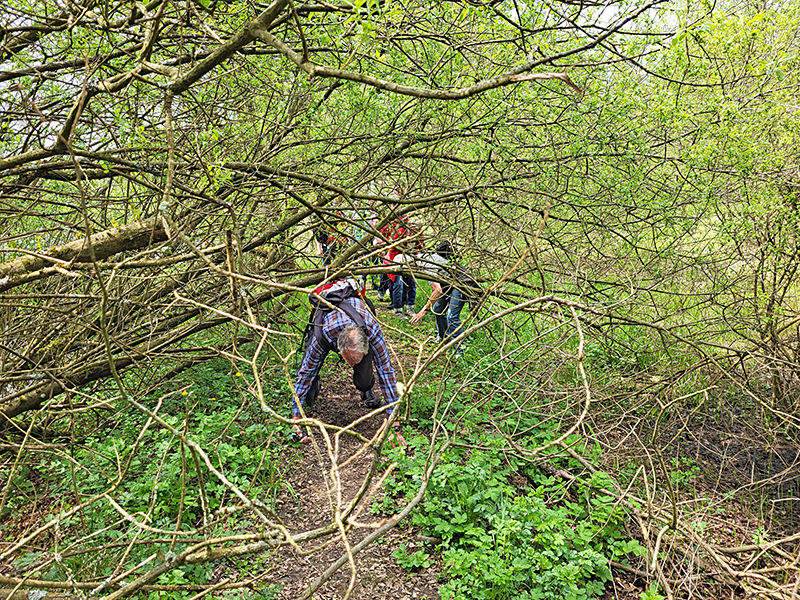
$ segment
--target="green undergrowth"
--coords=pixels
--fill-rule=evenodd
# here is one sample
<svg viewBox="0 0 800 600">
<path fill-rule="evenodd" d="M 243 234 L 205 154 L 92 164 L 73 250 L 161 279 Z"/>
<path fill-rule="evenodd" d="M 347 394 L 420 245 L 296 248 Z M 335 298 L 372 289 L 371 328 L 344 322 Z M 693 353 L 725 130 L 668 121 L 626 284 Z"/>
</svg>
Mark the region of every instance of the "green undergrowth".
<svg viewBox="0 0 800 600">
<path fill-rule="evenodd" d="M 555 439 L 564 423 L 552 414 L 574 415 L 575 404 L 540 409 L 535 385 L 517 372 L 511 379 L 506 372 L 533 361 L 536 356 L 522 352 L 497 361 L 498 341 L 506 335 L 501 323 L 470 336 L 464 358 L 456 359 L 449 353 L 432 364 L 412 392 L 408 451 L 388 450 L 399 464 L 392 479 L 388 480 L 386 502 L 376 510 L 393 511 L 417 493 L 426 463 L 428 434 L 436 423 L 445 426 L 454 443 L 442 457 L 430 481 L 423 501 L 410 518 L 417 530 L 440 541 L 427 548 L 401 546 L 394 555 L 403 568 L 418 569 L 441 564 L 443 580 L 440 592 L 444 600 L 521 599 L 586 600 L 600 596 L 610 576 L 609 560 L 624 562 L 643 551 L 625 532 L 626 514 L 604 490 L 612 488 L 607 474 L 600 472 L 569 484 L 553 478 L 522 457 L 525 452 Z M 64 521 L 61 531 L 62 560 L 36 572 L 37 577 L 55 580 L 104 578 L 131 568 L 159 553 L 158 560 L 187 548 L 187 543 L 163 541 L 166 531 L 190 532 L 203 524 L 204 515 L 212 520 L 202 533 L 214 537 L 259 527 L 246 511 L 224 512 L 240 502 L 174 434 L 122 400 L 118 402 L 112 418 L 79 443 L 32 468 L 59 512 L 69 510 L 85 499 L 107 491 L 118 480 L 121 468 L 128 469 L 112 499 L 129 516 L 104 499 Z M 281 490 L 295 493 L 284 480 L 294 455 L 287 451 L 286 428 L 272 422 L 253 399 L 253 374 L 219 359 L 188 369 L 156 394 L 136 399 L 205 450 L 215 468 L 248 496 L 272 507 Z M 277 411 L 287 411 L 290 390 L 275 355 L 259 357 L 265 402 Z M 208 564 L 172 569 L 155 583 L 162 585 L 206 584 L 220 577 Z M 229 561 L 231 574 L 260 570 L 261 556 Z M 584 468 L 568 458 L 544 453 L 550 465 L 580 473 Z M 30 551 L 18 556 L 14 566 L 21 568 L 46 558 L 40 552 Z M 577 438 L 566 441 L 590 459 L 597 458 L 597 448 L 583 447 Z M 84 547 L 127 548 L 71 555 Z M 19 490 L 32 478 L 30 470 L 18 472 Z M 24 492 L 7 505 L 12 510 L 30 499 Z M 161 595 L 178 600 L 192 596 L 189 592 L 177 591 Z M 523 452 L 508 452 L 510 437 Z M 205 490 L 209 506 L 202 507 L 199 490 Z M 264 589 L 261 597 L 270 598 L 276 590 Z M 131 525 L 131 519 L 147 526 L 147 530 Z"/>
<path fill-rule="evenodd" d="M 387 483 L 384 503 L 373 510 L 392 512 L 405 505 L 419 490 L 430 454 L 429 435 L 435 425 L 445 428 L 450 441 L 430 479 L 423 500 L 409 519 L 418 532 L 436 541 L 424 547 L 402 543 L 393 554 L 399 564 L 410 571 L 440 565 L 442 585 L 438 590 L 444 600 L 496 600 L 509 599 L 585 600 L 601 597 L 611 577 L 609 561 L 627 563 L 644 554 L 644 549 L 626 530 L 628 515 L 609 491 L 614 488 L 610 476 L 601 470 L 591 474 L 577 461 L 552 449 L 537 454 L 536 460 L 524 454 L 557 438 L 565 428 L 562 418 L 552 418 L 558 412 L 574 420 L 575 404 L 552 402 L 543 409 L 541 399 L 526 391 L 534 387 L 530 382 L 508 379 L 503 371 L 511 361 L 494 364 L 492 339 L 482 333 L 471 337 L 468 351 L 462 361 L 438 361 L 411 393 L 409 443 L 405 451 L 390 448 L 388 459 L 399 463 Z M 564 441 L 589 460 L 599 462 L 599 449 L 574 435 Z M 547 475 L 560 468 L 580 476 L 571 482 Z M 553 469 L 543 470 L 537 461 L 546 461 Z M 508 440 L 513 438 L 516 448 L 510 448 Z"/>
<path fill-rule="evenodd" d="M 433 548 L 412 550 L 403 544 L 394 554 L 400 565 L 409 569 L 428 567 L 435 558 L 441 561 L 445 582 L 439 589 L 444 600 L 503 599 L 507 598 L 583 600 L 600 596 L 611 577 L 608 565 L 609 560 L 625 562 L 628 557 L 643 554 L 643 548 L 634 540 L 630 540 L 625 528 L 626 514 L 615 503 L 615 498 L 601 491 L 612 486 L 606 473 L 598 472 L 571 486 L 549 476 L 530 464 L 510 456 L 501 450 L 503 438 L 482 435 L 471 440 L 476 445 L 455 447 L 446 451 L 429 482 L 423 502 L 412 515 L 411 522 L 422 533 L 438 540 Z M 403 503 L 418 492 L 425 463 L 427 439 L 422 435 L 409 440 L 409 451 L 391 456 L 398 461 L 397 475 L 387 483 L 387 500 L 381 510 L 392 510 L 395 502 Z"/>
<path fill-rule="evenodd" d="M 71 577 L 83 580 L 108 577 L 157 556 L 155 564 L 189 547 L 183 536 L 201 526 L 207 537 L 222 536 L 260 526 L 231 491 L 191 449 L 169 430 L 121 400 L 111 420 L 64 453 L 55 454 L 18 475 L 22 479 L 36 476 L 38 493 L 46 493 L 53 511 L 63 514 L 92 497 L 111 490 L 108 499 L 102 498 L 60 523 L 62 558 L 37 571 L 36 577 L 63 582 Z M 221 360 L 206 363 L 188 371 L 172 383 L 174 391 L 137 399 L 206 453 L 213 467 L 246 495 L 272 508 L 281 489 L 295 494 L 283 476 L 292 465 L 292 453 L 286 453 L 285 432 L 241 392 L 248 383 L 248 374 L 232 371 L 230 363 Z M 180 566 L 161 576 L 155 583 L 162 585 L 205 584 L 212 581 L 213 563 Z M 27 551 L 18 556 L 13 565 L 20 569 L 47 558 L 39 551 Z M 255 568 L 251 559 L 230 559 L 226 567 L 234 573 Z M 187 599 L 195 593 L 179 591 L 160 594 L 162 598 Z M 283 391 L 277 380 L 267 388 L 268 402 Z M 22 492 L 8 506 L 13 510 L 31 498 Z M 77 553 L 82 549 L 106 547 L 102 552 Z M 271 598 L 275 590 L 264 588 L 260 597 Z M 206 494 L 207 506 L 201 500 L 201 489 Z M 173 543 L 168 532 L 176 532 Z"/>
</svg>

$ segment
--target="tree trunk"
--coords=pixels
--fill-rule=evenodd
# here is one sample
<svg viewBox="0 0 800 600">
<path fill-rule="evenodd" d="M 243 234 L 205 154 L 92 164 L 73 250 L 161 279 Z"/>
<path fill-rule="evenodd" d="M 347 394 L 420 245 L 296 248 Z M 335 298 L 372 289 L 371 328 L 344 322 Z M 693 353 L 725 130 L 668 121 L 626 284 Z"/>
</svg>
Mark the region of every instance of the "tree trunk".
<svg viewBox="0 0 800 600">
<path fill-rule="evenodd" d="M 66 244 L 52 247 L 40 253 L 31 253 L 0 264 L 0 293 L 27 282 L 44 278 L 59 272 L 58 268 L 66 268 L 75 263 L 87 263 L 92 261 L 92 250 L 94 254 L 94 260 L 101 260 L 121 252 L 142 249 L 154 243 L 166 241 L 168 237 L 160 217 L 153 217 L 106 230 Z"/>
</svg>

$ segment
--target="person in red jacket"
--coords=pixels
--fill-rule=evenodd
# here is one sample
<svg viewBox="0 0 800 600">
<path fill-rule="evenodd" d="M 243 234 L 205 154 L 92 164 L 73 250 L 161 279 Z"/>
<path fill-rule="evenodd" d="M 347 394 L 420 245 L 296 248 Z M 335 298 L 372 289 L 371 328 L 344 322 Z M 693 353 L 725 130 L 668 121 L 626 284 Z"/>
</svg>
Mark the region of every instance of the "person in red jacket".
<svg viewBox="0 0 800 600">
<path fill-rule="evenodd" d="M 418 246 L 420 247 L 421 234 L 405 215 L 400 215 L 397 220 L 381 229 L 382 234 L 392 245 L 389 249 L 384 259 L 384 264 L 391 264 L 398 255 L 415 251 Z M 387 278 L 391 283 L 388 289 L 392 302 L 391 306 L 394 310 L 395 316 L 401 319 L 407 319 L 409 315 L 415 314 L 416 282 L 411 275 L 388 274 Z"/>
</svg>

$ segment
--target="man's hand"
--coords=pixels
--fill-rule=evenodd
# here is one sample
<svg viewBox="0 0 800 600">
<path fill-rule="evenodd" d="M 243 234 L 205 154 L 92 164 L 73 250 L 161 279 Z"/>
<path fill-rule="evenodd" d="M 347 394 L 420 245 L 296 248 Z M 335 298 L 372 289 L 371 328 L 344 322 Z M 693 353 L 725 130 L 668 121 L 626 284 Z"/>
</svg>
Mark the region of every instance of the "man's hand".
<svg viewBox="0 0 800 600">
<path fill-rule="evenodd" d="M 424 316 L 427 311 L 427 309 L 423 307 L 422 309 L 411 318 L 409 322 L 412 324 L 418 323 Z"/>
<path fill-rule="evenodd" d="M 390 434 L 387 439 L 388 442 L 393 442 L 402 447 L 404 447 L 408 444 L 402 435 L 401 431 L 397 428 L 393 428 Z"/>
<path fill-rule="evenodd" d="M 394 442 L 398 445 L 403 447 L 407 445 L 407 443 L 402 434 L 398 426 L 393 426 L 387 438 L 387 442 Z M 389 419 L 385 419 L 383 425 L 384 428 L 387 424 Z"/>
<path fill-rule="evenodd" d="M 307 443 L 312 440 L 299 424 L 293 424 L 292 428 L 294 432 L 293 437 L 293 441 L 301 443 Z"/>
</svg>

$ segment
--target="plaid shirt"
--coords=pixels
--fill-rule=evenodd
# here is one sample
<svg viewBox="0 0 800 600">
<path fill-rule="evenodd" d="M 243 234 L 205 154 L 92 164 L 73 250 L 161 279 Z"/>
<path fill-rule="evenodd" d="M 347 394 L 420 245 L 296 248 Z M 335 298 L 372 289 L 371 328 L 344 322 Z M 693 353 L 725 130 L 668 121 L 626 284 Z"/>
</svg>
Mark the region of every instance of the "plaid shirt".
<svg viewBox="0 0 800 600">
<path fill-rule="evenodd" d="M 353 306 L 362 315 L 366 327 L 374 364 L 385 403 L 392 404 L 398 400 L 396 376 L 390 361 L 388 349 L 381 327 L 375 318 L 370 314 L 363 301 L 354 297 L 344 300 Z M 294 417 L 299 417 L 300 413 L 297 403 L 297 398 L 304 399 L 316 375 L 321 368 L 327 353 L 318 343 L 316 336 L 312 336 L 311 342 L 304 356 L 298 375 L 295 387 L 296 396 L 292 399 L 292 412 Z M 323 321 L 322 332 L 323 336 L 335 349 L 338 335 L 352 320 L 340 311 L 329 311 Z M 393 409 L 387 407 L 387 413 L 391 414 Z"/>
</svg>

